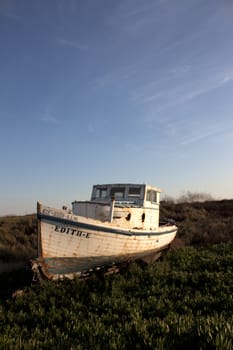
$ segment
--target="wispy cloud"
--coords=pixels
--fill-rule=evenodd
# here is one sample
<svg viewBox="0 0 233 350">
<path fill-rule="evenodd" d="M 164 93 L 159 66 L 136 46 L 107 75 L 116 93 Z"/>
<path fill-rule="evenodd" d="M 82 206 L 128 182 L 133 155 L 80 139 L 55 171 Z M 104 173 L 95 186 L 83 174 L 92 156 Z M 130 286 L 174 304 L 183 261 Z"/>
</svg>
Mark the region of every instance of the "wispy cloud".
<svg viewBox="0 0 233 350">
<path fill-rule="evenodd" d="M 131 91 L 131 98 L 133 103 L 144 105 L 151 106 L 156 105 L 156 110 L 161 111 L 174 106 L 185 104 L 212 91 L 223 87 L 233 81 L 233 66 L 225 69 L 220 65 L 210 69 L 203 67 L 193 66 L 176 68 L 165 71 L 162 73 L 159 79 L 152 76 L 151 79 L 145 82 Z"/>
<path fill-rule="evenodd" d="M 192 90 L 186 92 L 186 95 L 184 92 L 183 96 L 178 99 L 178 103 L 183 103 L 189 100 L 191 100 L 197 97 L 207 93 L 213 90 L 220 88 L 229 83 L 233 80 L 233 70 L 229 71 L 231 72 L 222 72 L 215 74 L 217 75 L 210 78 L 209 77 L 209 80 L 205 80 L 200 81 L 199 86 L 194 87 Z"/>
<path fill-rule="evenodd" d="M 186 76 L 191 72 L 192 68 L 190 65 L 185 64 L 183 65 L 177 65 L 169 67 L 164 68 L 156 69 L 151 68 L 151 73 L 149 77 L 143 81 L 139 82 L 137 86 L 132 89 L 130 93 L 132 101 L 137 104 L 149 104 L 156 102 L 157 106 L 163 102 L 163 101 L 167 104 L 173 97 L 175 98 L 180 88 L 181 82 L 186 80 Z"/>
<path fill-rule="evenodd" d="M 139 1 L 141 2 L 138 2 L 134 0 L 128 0 L 123 3 L 120 8 L 121 12 L 121 16 L 126 18 L 133 17 L 140 15 L 142 15 L 147 14 L 147 13 L 152 11 L 157 5 L 158 7 L 158 3 L 156 4 L 153 0 L 152 2 L 148 1 L 146 3 Z"/>
<path fill-rule="evenodd" d="M 47 114 L 45 115 L 41 118 L 41 122 L 42 121 L 46 123 L 53 124 L 60 124 L 60 121 L 55 117 L 51 115 Z"/>
<path fill-rule="evenodd" d="M 233 66 L 229 67 L 229 71 L 223 69 L 225 62 L 230 58 L 230 54 L 233 54 L 231 40 L 229 36 L 230 22 L 221 28 L 221 32 L 218 37 L 217 25 L 223 21 L 228 7 L 225 3 L 217 6 L 199 5 L 192 1 L 183 7 L 183 1 L 179 4 L 164 0 L 142 2 L 135 0 L 127 0 L 116 6 L 114 13 L 107 20 L 117 39 L 116 46 L 127 40 L 127 44 L 133 47 L 135 37 L 145 50 L 141 50 L 133 61 L 137 61 L 133 68 L 136 73 L 128 74 L 126 69 L 123 75 L 115 72 L 104 75 L 95 81 L 97 87 L 106 87 L 110 85 L 119 86 L 124 82 L 123 88 L 127 90 L 133 104 L 139 105 L 146 110 L 148 106 L 153 106 L 158 111 L 162 111 L 177 105 L 186 104 L 212 91 L 223 87 L 233 80 Z M 213 44 L 215 32 L 217 40 L 226 33 L 226 46 L 221 51 L 221 43 L 217 42 L 218 46 Z M 191 12 L 198 17 L 198 21 L 192 22 Z M 185 21 L 190 16 L 190 25 Z"/>
<path fill-rule="evenodd" d="M 89 82 L 89 86 L 94 89 L 96 89 L 109 88 L 113 86 L 116 87 L 124 87 L 124 88 L 133 81 L 134 81 L 136 76 L 137 76 L 137 64 L 130 64 L 132 65 L 127 65 L 124 67 L 121 66 L 114 69 L 108 72 L 105 72 Z"/>
<path fill-rule="evenodd" d="M 65 40 L 67 39 L 58 38 L 57 41 L 59 45 L 64 46 L 65 46 L 78 49 L 81 50 L 86 50 L 87 48 L 87 46 L 79 43 L 75 41 Z"/>
<path fill-rule="evenodd" d="M 223 127 L 218 126 L 220 125 L 214 125 L 213 127 L 208 129 L 208 128 L 204 130 L 200 128 L 198 128 L 198 131 L 193 131 L 191 135 L 185 136 L 181 142 L 181 145 L 185 145 L 184 146 L 195 143 L 200 141 L 211 137 L 215 137 L 217 135 L 224 134 L 229 131 L 229 128 Z"/>
<path fill-rule="evenodd" d="M 51 110 L 52 110 L 52 106 L 50 103 L 46 108 L 45 113 L 41 116 L 40 120 L 45 123 L 50 124 L 57 125 L 55 124 L 60 124 L 60 120 L 56 117 L 54 115 Z"/>
<path fill-rule="evenodd" d="M 119 34 L 123 36 L 134 36 L 138 34 L 145 30 L 149 30 L 154 25 L 155 21 L 155 14 L 160 6 L 160 1 L 148 0 L 147 2 L 143 2 L 139 0 L 127 0 L 123 2 L 118 2 L 118 6 L 116 6 L 115 11 L 111 16 L 107 18 L 107 23 L 112 27 L 117 28 Z"/>
</svg>

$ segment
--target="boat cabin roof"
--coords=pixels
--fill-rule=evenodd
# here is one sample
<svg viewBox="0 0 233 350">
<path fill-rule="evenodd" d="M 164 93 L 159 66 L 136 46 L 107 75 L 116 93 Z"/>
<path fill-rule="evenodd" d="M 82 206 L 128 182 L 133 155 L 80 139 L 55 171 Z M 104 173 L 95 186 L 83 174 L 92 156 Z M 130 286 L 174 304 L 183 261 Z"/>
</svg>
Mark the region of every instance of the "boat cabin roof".
<svg viewBox="0 0 233 350">
<path fill-rule="evenodd" d="M 114 199 L 118 202 L 129 202 L 137 204 L 141 204 L 145 201 L 149 201 L 151 202 L 158 203 L 159 199 L 158 192 L 159 194 L 161 190 L 153 186 L 145 184 L 119 183 L 117 184 L 98 184 L 93 186 L 91 197 L 91 201 L 104 202 Z"/>
</svg>

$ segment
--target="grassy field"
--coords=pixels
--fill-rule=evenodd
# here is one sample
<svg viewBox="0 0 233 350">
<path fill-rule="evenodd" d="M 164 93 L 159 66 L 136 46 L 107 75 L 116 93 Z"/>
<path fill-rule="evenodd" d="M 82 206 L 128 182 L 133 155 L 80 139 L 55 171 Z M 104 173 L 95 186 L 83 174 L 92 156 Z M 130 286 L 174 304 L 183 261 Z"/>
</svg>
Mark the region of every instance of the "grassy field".
<svg viewBox="0 0 233 350">
<path fill-rule="evenodd" d="M 132 263 L 124 273 L 105 277 L 96 275 L 85 281 L 75 280 L 68 280 L 57 282 L 45 282 L 39 285 L 29 286 L 25 289 L 24 293 L 16 298 L 2 299 L 0 306 L 0 349 L 143 349 L 208 349 L 231 350 L 233 346 L 233 244 L 218 244 L 198 249 L 190 247 L 170 251 L 159 261 L 146 267 L 142 266 L 136 262 Z"/>
<path fill-rule="evenodd" d="M 158 261 L 145 267 L 134 261 L 123 273 L 111 276 L 95 275 L 85 281 L 75 280 L 71 281 L 47 282 L 35 286 L 31 282 L 31 271 L 24 268 L 8 273 L 0 273 L 0 349 L 136 349 L 210 349 L 229 350 L 233 348 L 233 201 L 213 201 L 202 203 L 161 203 L 161 216 L 175 219 L 179 228 L 177 240 L 173 247 L 183 246 L 179 249 L 172 249 Z M 36 256 L 37 248 L 37 231 L 35 214 L 21 217 L 0 217 L 0 259 L 5 262 L 25 263 L 32 257 Z M 12 292 L 17 289 L 23 289 L 23 294 L 12 298 Z"/>
</svg>

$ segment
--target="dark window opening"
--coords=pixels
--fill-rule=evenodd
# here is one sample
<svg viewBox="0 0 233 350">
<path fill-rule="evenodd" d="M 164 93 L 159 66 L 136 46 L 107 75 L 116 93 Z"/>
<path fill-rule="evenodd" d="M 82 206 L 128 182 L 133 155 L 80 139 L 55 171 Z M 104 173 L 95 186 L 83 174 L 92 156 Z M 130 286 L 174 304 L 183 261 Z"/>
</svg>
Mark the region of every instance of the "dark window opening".
<svg viewBox="0 0 233 350">
<path fill-rule="evenodd" d="M 120 199 L 120 198 L 124 198 L 125 192 L 125 188 L 118 188 L 114 187 L 113 189 L 112 187 L 110 194 L 111 198 Z"/>
<path fill-rule="evenodd" d="M 142 216 L 141 220 L 142 218 L 142 222 L 146 221 L 145 220 L 145 213 L 143 213 Z"/>
<path fill-rule="evenodd" d="M 129 189 L 128 195 L 131 197 L 140 197 L 141 189 L 142 188 L 132 187 L 130 188 Z"/>
<path fill-rule="evenodd" d="M 126 218 L 127 221 L 130 221 L 131 217 L 131 213 L 129 213 Z"/>
<path fill-rule="evenodd" d="M 96 193 L 96 198 L 102 198 L 102 199 L 107 197 L 107 188 L 97 188 Z"/>
</svg>

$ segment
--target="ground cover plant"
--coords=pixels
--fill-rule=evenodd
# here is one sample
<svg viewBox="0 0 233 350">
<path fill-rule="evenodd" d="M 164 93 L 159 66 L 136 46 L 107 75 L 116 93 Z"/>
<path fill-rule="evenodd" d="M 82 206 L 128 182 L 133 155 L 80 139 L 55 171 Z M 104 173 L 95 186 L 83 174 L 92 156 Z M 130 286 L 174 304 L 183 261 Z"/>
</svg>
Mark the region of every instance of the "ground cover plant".
<svg viewBox="0 0 233 350">
<path fill-rule="evenodd" d="M 218 244 L 201 248 L 187 247 L 169 252 L 159 261 L 145 267 L 135 262 L 131 264 L 123 273 L 110 276 L 94 275 L 87 281 L 73 280 L 68 280 L 57 282 L 45 282 L 39 285 L 33 285 L 26 288 L 24 294 L 16 298 L 2 298 L 0 306 L 0 349 L 135 349 L 233 349 L 233 244 Z"/>
</svg>

